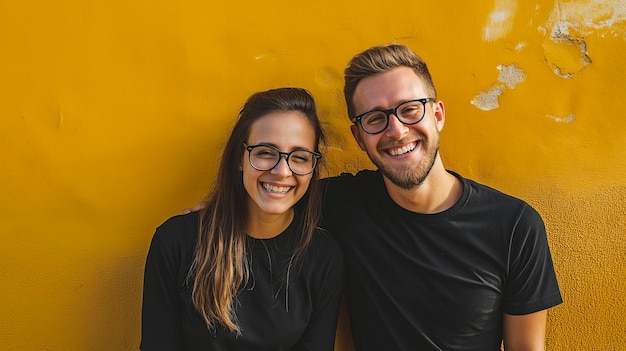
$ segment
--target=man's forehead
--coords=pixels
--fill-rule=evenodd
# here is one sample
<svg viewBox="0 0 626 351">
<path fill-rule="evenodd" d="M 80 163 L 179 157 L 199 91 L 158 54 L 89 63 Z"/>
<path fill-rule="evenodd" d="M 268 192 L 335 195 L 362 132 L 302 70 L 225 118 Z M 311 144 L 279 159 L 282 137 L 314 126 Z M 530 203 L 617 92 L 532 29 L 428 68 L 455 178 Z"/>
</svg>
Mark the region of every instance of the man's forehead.
<svg viewBox="0 0 626 351">
<path fill-rule="evenodd" d="M 353 104 L 357 113 L 377 108 L 388 108 L 404 101 L 415 99 L 428 97 L 426 88 L 423 79 L 416 74 L 413 69 L 406 67 L 401 67 L 390 71 L 370 76 L 363 79 L 357 85 L 353 99 Z"/>
</svg>

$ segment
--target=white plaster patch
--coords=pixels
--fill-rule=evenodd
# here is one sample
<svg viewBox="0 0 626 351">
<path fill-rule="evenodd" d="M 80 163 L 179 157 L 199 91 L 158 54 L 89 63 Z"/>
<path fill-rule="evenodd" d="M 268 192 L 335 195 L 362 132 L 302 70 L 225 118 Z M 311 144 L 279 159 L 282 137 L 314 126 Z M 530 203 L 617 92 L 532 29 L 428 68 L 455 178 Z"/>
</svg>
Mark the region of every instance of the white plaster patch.
<svg viewBox="0 0 626 351">
<path fill-rule="evenodd" d="M 559 123 L 563 123 L 568 124 L 573 122 L 576 118 L 575 113 L 574 115 L 573 113 L 566 117 L 560 117 L 552 115 L 547 115 L 548 118 L 552 119 L 556 122 Z"/>
<path fill-rule="evenodd" d="M 541 34 L 545 36 L 546 34 L 547 36 L 547 28 L 543 26 L 539 26 L 538 29 L 538 30 Z"/>
<path fill-rule="evenodd" d="M 500 72 L 497 81 L 504 84 L 495 83 L 489 90 L 481 92 L 469 102 L 478 108 L 484 111 L 490 111 L 499 108 L 499 96 L 502 95 L 506 88 L 513 89 L 520 83 L 526 80 L 526 76 L 525 72 L 514 64 L 508 65 L 498 65 L 497 68 Z"/>
<path fill-rule="evenodd" d="M 470 103 L 474 105 L 481 110 L 486 111 L 490 111 L 499 108 L 499 96 L 504 92 L 505 86 L 501 84 L 497 84 L 492 86 L 489 90 L 480 92 Z"/>
<path fill-rule="evenodd" d="M 60 106 L 59 108 L 57 122 L 57 127 L 60 128 L 63 126 L 64 121 L 64 117 L 63 112 Z"/>
<path fill-rule="evenodd" d="M 559 67 L 554 67 L 553 71 L 554 73 L 555 74 L 563 78 L 567 78 L 565 79 L 572 78 L 574 75 L 574 73 L 569 72 L 565 72 Z"/>
<path fill-rule="evenodd" d="M 517 84 L 522 82 L 526 80 L 526 75 L 523 70 L 522 70 L 513 64 L 508 65 L 498 65 L 497 68 L 500 72 L 498 79 L 498 81 L 506 84 L 508 88 L 513 89 L 515 88 Z"/>
<path fill-rule="evenodd" d="M 626 0 L 590 0 L 586 1 L 556 1 L 555 6 L 550 15 L 547 26 L 548 28 L 552 27 L 552 35 L 559 33 L 563 35 L 570 35 L 570 28 L 581 36 L 585 36 L 594 32 L 602 36 L 609 35 L 626 38 L 626 27 L 618 24 L 626 22 Z"/>
<path fill-rule="evenodd" d="M 517 7 L 517 0 L 495 0 L 494 8 L 490 14 L 486 25 L 484 29 L 483 39 L 487 41 L 494 41 L 504 37 L 506 35 L 511 31 L 513 24 L 513 20 Z"/>
<path fill-rule="evenodd" d="M 516 51 L 519 52 L 527 46 L 527 43 L 525 42 L 521 42 L 517 44 L 515 48 Z"/>
</svg>

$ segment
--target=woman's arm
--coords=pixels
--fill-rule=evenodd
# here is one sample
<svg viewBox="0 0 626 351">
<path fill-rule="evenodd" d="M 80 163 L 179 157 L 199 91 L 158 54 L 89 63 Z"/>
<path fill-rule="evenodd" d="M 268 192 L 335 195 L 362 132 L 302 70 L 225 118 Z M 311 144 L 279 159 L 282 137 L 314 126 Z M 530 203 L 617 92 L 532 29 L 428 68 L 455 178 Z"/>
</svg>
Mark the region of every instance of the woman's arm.
<svg viewBox="0 0 626 351">
<path fill-rule="evenodd" d="M 176 248 L 166 242 L 163 237 L 167 231 L 161 226 L 155 234 L 152 240 L 145 264 L 142 314 L 142 329 L 140 349 L 144 351 L 157 350 L 181 350 L 178 291 L 178 281 L 179 259 Z"/>
<path fill-rule="evenodd" d="M 313 260 L 320 265 L 315 269 L 324 274 L 321 280 L 316 296 L 317 296 L 309 322 L 305 331 L 300 340 L 294 349 L 300 351 L 331 351 L 334 349 L 335 337 L 338 319 L 339 308 L 343 291 L 344 277 L 344 271 L 343 254 L 337 246 L 326 252 L 331 257 L 325 257 L 320 260 Z"/>
</svg>

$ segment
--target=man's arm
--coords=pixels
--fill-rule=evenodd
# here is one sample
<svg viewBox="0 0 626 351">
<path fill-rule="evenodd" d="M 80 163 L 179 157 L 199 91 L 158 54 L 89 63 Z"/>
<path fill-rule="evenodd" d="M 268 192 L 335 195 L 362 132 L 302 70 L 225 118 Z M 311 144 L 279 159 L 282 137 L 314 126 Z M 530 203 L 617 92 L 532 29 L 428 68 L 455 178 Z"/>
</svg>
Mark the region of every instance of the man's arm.
<svg viewBox="0 0 626 351">
<path fill-rule="evenodd" d="M 204 202 L 200 202 L 195 205 L 195 206 L 191 208 L 184 208 L 181 214 L 187 214 L 189 213 L 198 211 L 206 207 L 206 203 Z"/>
<path fill-rule="evenodd" d="M 524 315 L 517 315 L 503 314 L 503 339 L 505 351 L 543 351 L 545 342 L 545 334 L 547 315 L 547 309 L 533 313 Z"/>
</svg>

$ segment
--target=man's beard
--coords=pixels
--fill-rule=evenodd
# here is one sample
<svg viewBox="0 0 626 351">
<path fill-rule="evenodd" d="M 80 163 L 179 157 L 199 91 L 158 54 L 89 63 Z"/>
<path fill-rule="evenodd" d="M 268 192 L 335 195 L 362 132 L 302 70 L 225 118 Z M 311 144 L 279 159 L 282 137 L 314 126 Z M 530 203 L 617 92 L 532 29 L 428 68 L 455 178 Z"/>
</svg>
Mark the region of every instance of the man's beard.
<svg viewBox="0 0 626 351">
<path fill-rule="evenodd" d="M 406 190 L 409 190 L 420 186 L 424 181 L 430 172 L 435 162 L 439 149 L 439 141 L 438 137 L 434 144 L 430 145 L 423 159 L 420 163 L 419 167 L 414 168 L 412 163 L 400 170 L 394 170 L 393 167 L 386 166 L 379 160 L 371 156 L 369 152 L 367 152 L 369 158 L 385 177 L 389 179 L 393 184 Z"/>
</svg>

